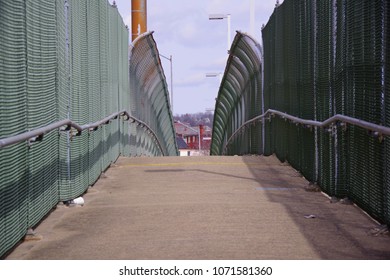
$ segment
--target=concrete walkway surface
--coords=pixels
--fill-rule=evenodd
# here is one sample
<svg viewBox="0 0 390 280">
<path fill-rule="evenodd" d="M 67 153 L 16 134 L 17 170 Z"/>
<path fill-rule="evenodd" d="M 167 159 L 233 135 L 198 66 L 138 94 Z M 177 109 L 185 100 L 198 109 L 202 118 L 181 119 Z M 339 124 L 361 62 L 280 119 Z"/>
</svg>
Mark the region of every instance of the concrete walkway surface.
<svg viewBox="0 0 390 280">
<path fill-rule="evenodd" d="M 122 260 L 126 259 L 151 260 L 169 259 L 176 260 L 221 259 L 266 259 L 270 260 L 343 259 L 390 259 L 390 238 L 388 234 L 376 235 L 380 226 L 354 205 L 330 202 L 329 198 L 319 192 L 308 192 L 305 188 L 310 184 L 291 167 L 278 161 L 275 157 L 250 156 L 236 157 L 177 157 L 155 158 L 120 158 L 84 196 L 85 205 L 81 207 L 68 207 L 60 204 L 35 230 L 38 240 L 24 241 L 9 254 L 6 259 L 83 259 Z"/>
</svg>

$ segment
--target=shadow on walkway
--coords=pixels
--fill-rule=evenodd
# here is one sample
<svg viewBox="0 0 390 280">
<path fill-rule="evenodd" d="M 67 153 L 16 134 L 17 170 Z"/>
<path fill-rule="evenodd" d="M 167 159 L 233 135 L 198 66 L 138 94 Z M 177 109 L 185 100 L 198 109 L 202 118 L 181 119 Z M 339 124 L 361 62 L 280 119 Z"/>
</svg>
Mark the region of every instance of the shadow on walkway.
<svg viewBox="0 0 390 280">
<path fill-rule="evenodd" d="M 369 231 L 378 226 L 355 206 L 329 202 L 328 198 L 321 193 L 304 191 L 309 183 L 290 167 L 280 163 L 275 157 L 186 157 L 148 158 L 120 158 L 84 196 L 86 204 L 82 207 L 67 207 L 59 205 L 35 230 L 42 239 L 21 243 L 6 259 L 140 259 L 179 259 L 184 260 L 207 259 L 270 259 L 274 260 L 291 259 L 390 259 L 390 237 L 386 235 L 374 236 Z"/>
</svg>

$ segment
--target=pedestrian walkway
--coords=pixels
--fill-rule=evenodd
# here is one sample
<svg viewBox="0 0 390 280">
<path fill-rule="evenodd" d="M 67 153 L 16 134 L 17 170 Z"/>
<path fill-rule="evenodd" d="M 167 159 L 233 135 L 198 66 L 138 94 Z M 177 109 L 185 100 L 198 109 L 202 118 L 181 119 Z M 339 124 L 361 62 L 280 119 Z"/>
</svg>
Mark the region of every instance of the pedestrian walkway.
<svg viewBox="0 0 390 280">
<path fill-rule="evenodd" d="M 84 207 L 70 207 L 59 205 L 35 230 L 36 238 L 21 243 L 6 259 L 179 259 L 184 260 L 209 259 L 390 259 L 390 236 L 379 232 L 379 226 L 354 205 L 335 201 L 331 203 L 328 197 L 319 192 L 308 191 L 309 183 L 298 173 L 288 165 L 280 162 L 274 157 L 251 156 L 245 157 L 176 157 L 154 158 L 120 158 L 84 196 L 85 203 Z"/>
</svg>

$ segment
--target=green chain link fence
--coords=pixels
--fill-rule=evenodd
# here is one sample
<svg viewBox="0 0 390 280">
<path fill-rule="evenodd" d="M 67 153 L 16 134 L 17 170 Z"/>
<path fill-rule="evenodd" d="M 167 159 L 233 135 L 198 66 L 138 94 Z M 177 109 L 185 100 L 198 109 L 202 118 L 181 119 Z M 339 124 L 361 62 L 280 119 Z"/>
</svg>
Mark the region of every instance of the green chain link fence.
<svg viewBox="0 0 390 280">
<path fill-rule="evenodd" d="M 148 132 L 144 129 L 143 125 L 132 123 L 130 127 L 131 131 L 131 154 L 135 156 L 140 156 L 144 155 L 149 156 L 177 156 L 178 152 L 172 114 L 169 103 L 169 93 L 158 50 L 152 32 L 141 35 L 133 42 L 133 46 L 130 53 L 130 83 L 132 95 L 131 96 L 131 115 L 144 121 L 156 134 L 157 139 L 149 138 Z M 155 141 L 158 140 L 159 144 Z"/>
<path fill-rule="evenodd" d="M 244 71 L 235 72 L 231 59 L 229 59 L 217 101 L 211 154 L 241 154 L 250 153 L 250 144 L 243 140 L 251 136 L 253 125 L 262 124 L 264 133 L 256 132 L 259 154 L 269 155 L 274 154 L 282 161 L 287 161 L 308 179 L 319 184 L 322 190 L 331 196 L 342 198 L 347 197 L 379 221 L 390 225 L 390 177 L 389 136 L 345 122 L 337 121 L 325 126 L 317 125 L 336 115 L 342 115 L 381 126 L 390 127 L 389 84 L 389 1 L 379 0 L 363 0 L 353 1 L 341 0 L 319 1 L 304 0 L 300 1 L 286 0 L 282 4 L 276 7 L 267 25 L 262 28 L 264 57 L 263 64 L 264 90 L 251 91 L 250 95 L 262 96 L 263 104 L 255 103 L 256 116 L 261 116 L 270 109 L 280 112 L 277 117 L 274 112 L 252 119 L 247 115 L 254 110 L 245 106 L 243 117 L 237 122 L 234 118 L 236 109 L 243 108 L 244 101 L 236 97 L 243 95 L 246 91 L 241 87 L 229 92 L 229 80 L 241 78 L 241 72 L 249 72 L 248 76 L 254 81 L 258 79 L 258 74 L 243 61 Z M 314 121 L 316 125 L 303 125 L 291 118 L 284 117 L 281 112 L 297 118 Z M 237 56 L 237 42 L 233 42 L 231 56 Z M 245 50 L 240 45 L 238 48 L 247 53 L 255 52 L 256 48 Z"/>
<path fill-rule="evenodd" d="M 261 64 L 261 49 L 259 44 L 250 36 L 241 32 L 237 32 L 232 45 L 227 65 L 218 96 L 214 115 L 213 132 L 211 147 L 211 155 L 222 154 L 227 143 L 231 135 L 238 129 L 241 124 L 257 115 L 263 104 L 262 96 L 257 94 L 262 89 Z M 230 154 L 262 153 L 263 149 L 261 145 L 262 125 L 258 123 L 247 127 L 246 133 L 242 133 L 231 142 L 227 148 Z"/>
<path fill-rule="evenodd" d="M 69 201 L 83 194 L 119 156 L 152 155 L 177 155 L 174 133 L 161 131 L 173 124 L 166 93 L 159 89 L 144 109 L 156 113 L 155 118 L 136 119 L 130 115 L 130 103 L 139 92 L 130 90 L 129 45 L 129 33 L 116 7 L 109 4 L 107 0 L 0 0 L 0 258 L 24 237 L 28 229 L 34 227 L 60 201 Z M 27 140 L 5 145 L 8 139 L 67 120 L 68 124 Z M 162 72 L 161 63 L 153 59 L 154 65 L 149 66 Z M 130 137 L 137 137 L 143 140 L 134 145 Z M 139 154 L 131 149 L 142 150 Z M 161 74 L 157 79 L 166 79 Z M 80 126 L 87 126 L 80 131 Z"/>
</svg>

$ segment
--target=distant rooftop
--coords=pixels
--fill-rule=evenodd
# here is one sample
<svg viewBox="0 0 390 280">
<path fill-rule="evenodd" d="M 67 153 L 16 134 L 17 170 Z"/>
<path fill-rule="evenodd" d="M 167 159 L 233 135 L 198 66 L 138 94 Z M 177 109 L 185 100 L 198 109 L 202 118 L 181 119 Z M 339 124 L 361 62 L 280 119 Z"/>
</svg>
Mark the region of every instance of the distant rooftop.
<svg viewBox="0 0 390 280">
<path fill-rule="evenodd" d="M 178 136 L 176 136 L 177 146 L 178 144 L 178 149 L 186 149 L 190 148 L 188 146 L 182 137 Z"/>
</svg>

